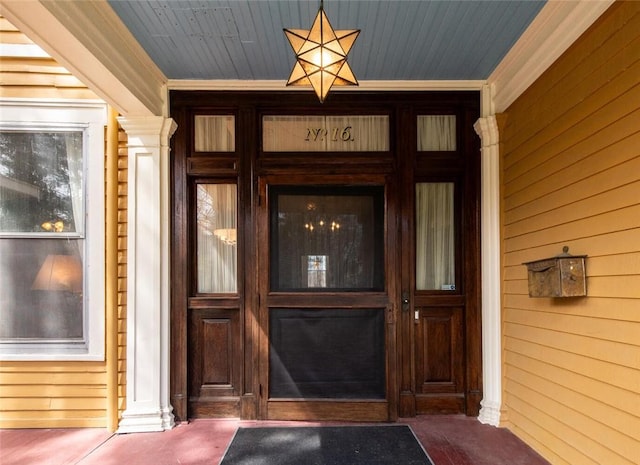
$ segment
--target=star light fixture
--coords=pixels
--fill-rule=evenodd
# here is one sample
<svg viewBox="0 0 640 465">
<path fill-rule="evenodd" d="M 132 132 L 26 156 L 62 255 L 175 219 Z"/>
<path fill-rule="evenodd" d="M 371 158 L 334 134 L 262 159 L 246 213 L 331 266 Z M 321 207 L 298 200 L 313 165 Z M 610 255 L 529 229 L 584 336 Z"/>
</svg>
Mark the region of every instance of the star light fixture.
<svg viewBox="0 0 640 465">
<path fill-rule="evenodd" d="M 319 11 L 310 30 L 294 29 L 284 29 L 285 34 L 289 41 L 296 55 L 297 59 L 286 86 L 296 86 L 311 85 L 322 103 L 333 85 L 358 85 L 356 78 L 346 61 L 347 55 L 359 34 L 361 30 L 342 30 L 334 31 L 323 9 L 323 4 L 321 0 Z"/>
</svg>

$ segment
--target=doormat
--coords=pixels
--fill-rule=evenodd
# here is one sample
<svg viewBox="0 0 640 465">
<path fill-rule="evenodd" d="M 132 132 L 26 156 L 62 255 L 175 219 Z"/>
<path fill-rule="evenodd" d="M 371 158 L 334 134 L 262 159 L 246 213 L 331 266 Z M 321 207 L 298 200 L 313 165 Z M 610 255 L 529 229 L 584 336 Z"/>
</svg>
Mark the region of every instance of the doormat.
<svg viewBox="0 0 640 465">
<path fill-rule="evenodd" d="M 405 425 L 391 425 L 389 426 L 333 426 L 311 427 L 261 427 L 239 428 L 219 465 L 434 465 L 409 427 Z"/>
</svg>

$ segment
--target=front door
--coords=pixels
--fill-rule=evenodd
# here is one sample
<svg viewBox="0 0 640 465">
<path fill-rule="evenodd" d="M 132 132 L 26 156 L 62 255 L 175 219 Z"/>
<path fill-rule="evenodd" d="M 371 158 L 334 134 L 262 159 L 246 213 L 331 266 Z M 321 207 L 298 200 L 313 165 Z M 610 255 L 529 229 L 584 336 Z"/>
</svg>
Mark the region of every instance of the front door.
<svg viewBox="0 0 640 465">
<path fill-rule="evenodd" d="M 383 421 L 424 413 L 477 413 L 482 393 L 479 288 L 479 140 L 472 127 L 479 115 L 478 92 L 338 92 L 321 105 L 307 92 L 209 92 L 173 91 L 171 109 L 179 128 L 172 142 L 172 174 L 171 403 L 178 418 L 211 417 L 239 417 L 245 419 L 330 419 Z"/>
<path fill-rule="evenodd" d="M 389 211 L 388 204 L 390 188 L 384 176 L 354 177 L 265 176 L 260 183 L 261 207 L 259 213 L 259 272 L 260 368 L 261 417 L 269 419 L 331 419 L 385 421 L 395 417 L 395 311 L 392 295 L 394 291 L 387 278 L 395 255 L 389 253 L 388 242 L 396 232 L 389 230 Z"/>
</svg>

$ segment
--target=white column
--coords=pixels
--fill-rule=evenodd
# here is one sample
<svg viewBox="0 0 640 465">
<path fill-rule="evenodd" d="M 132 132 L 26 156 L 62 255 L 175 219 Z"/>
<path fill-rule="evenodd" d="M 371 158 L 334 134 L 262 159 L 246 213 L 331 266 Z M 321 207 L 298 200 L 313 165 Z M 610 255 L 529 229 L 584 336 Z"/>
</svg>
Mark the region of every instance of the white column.
<svg viewBox="0 0 640 465">
<path fill-rule="evenodd" d="M 159 116 L 146 117 L 117 118 L 128 135 L 128 219 L 127 312 L 126 409 L 119 424 L 118 433 L 160 431 L 172 428 L 175 424 L 169 399 L 169 224 L 169 141 L 177 126 L 172 119 Z"/>
<path fill-rule="evenodd" d="M 501 365 L 502 361 L 501 342 L 501 323 L 500 222 L 500 186 L 499 153 L 499 132 L 495 116 L 484 116 L 475 123 L 474 128 L 481 139 L 481 233 L 482 241 L 481 245 L 482 297 L 482 329 L 483 395 L 478 420 L 483 423 L 498 426 L 500 419 L 501 397 Z"/>
</svg>

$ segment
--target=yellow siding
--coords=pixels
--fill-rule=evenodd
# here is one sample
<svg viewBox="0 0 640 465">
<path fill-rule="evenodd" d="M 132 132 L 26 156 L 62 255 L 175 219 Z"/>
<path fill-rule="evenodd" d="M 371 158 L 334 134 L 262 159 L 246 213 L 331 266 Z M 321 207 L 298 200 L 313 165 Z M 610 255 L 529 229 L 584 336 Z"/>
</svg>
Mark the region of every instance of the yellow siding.
<svg viewBox="0 0 640 465">
<path fill-rule="evenodd" d="M 105 379 L 105 367 L 103 362 L 5 362 L 0 364 L 0 428 L 104 427 L 106 414 L 105 403 L 106 390 Z"/>
<path fill-rule="evenodd" d="M 36 362 L 2 361 L 0 365 L 0 428 L 100 427 L 104 427 L 106 423 L 106 367 L 104 362 Z M 80 98 L 97 99 L 96 95 L 85 87 L 66 70 L 50 58 L 0 57 L 0 97 L 11 98 L 21 97 L 42 99 L 47 98 L 63 99 L 68 98 L 76 99 Z M 0 16 L 0 42 L 8 44 L 31 44 L 32 42 L 5 19 Z"/>
<path fill-rule="evenodd" d="M 601 464 L 631 465 L 640 463 L 640 2 L 617 2 L 548 70 L 505 112 L 506 122 L 502 136 L 503 254 L 504 406 L 506 425 L 554 464 L 580 465 Z M 566 299 L 528 298 L 526 267 L 521 263 L 558 255 L 567 244 L 572 254 L 587 254 L 587 297 Z"/>
<path fill-rule="evenodd" d="M 125 131 L 120 128 L 118 146 L 118 242 L 118 313 L 118 405 L 119 419 L 126 406 L 126 310 L 127 290 L 126 286 L 127 270 L 127 243 L 126 239 L 127 223 L 127 179 L 128 173 L 127 168 L 128 152 L 127 145 L 128 139 Z"/>
<path fill-rule="evenodd" d="M 98 97 L 63 67 L 50 57 L 6 57 L 0 57 L 0 97 L 9 98 L 40 98 L 97 99 Z M 25 45 L 34 44 L 31 40 L 19 31 L 8 21 L 0 15 L 0 43 Z"/>
</svg>

